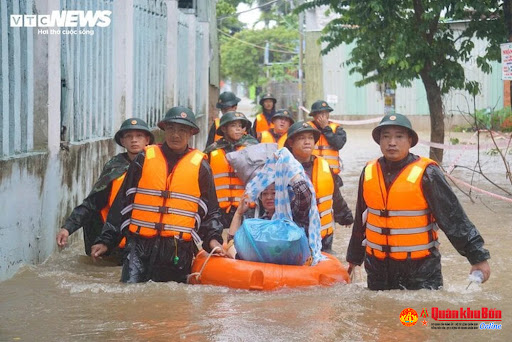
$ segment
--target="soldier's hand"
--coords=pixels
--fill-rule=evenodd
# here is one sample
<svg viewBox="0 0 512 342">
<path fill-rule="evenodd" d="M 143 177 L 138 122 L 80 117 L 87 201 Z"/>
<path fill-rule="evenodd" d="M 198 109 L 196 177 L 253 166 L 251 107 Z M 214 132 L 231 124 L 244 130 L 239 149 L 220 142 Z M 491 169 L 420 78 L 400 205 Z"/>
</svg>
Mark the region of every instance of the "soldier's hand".
<svg viewBox="0 0 512 342">
<path fill-rule="evenodd" d="M 349 266 L 347 270 L 347 271 L 350 276 L 354 270 L 354 269 L 358 266 L 352 263 L 349 263 Z"/>
<path fill-rule="evenodd" d="M 100 255 L 102 255 L 107 252 L 108 248 L 105 244 L 101 243 L 100 244 L 96 244 L 91 247 L 91 252 L 90 254 L 94 261 L 95 261 L 102 256 Z"/>
<path fill-rule="evenodd" d="M 67 229 L 63 228 L 61 228 L 56 237 L 56 241 L 58 246 L 60 247 L 64 247 L 67 243 L 68 238 L 69 236 L 69 232 Z"/>
<path fill-rule="evenodd" d="M 480 270 L 482 273 L 484 277 L 482 281 L 482 283 L 483 283 L 489 279 L 491 271 L 488 263 L 486 260 L 479 263 L 472 265 L 470 272 L 470 275 L 473 271 L 478 270 Z"/>
<path fill-rule="evenodd" d="M 210 242 L 210 248 L 212 251 L 212 253 L 221 256 L 226 256 L 226 254 L 223 247 L 217 240 L 213 239 Z M 216 248 L 217 247 L 219 248 Z"/>
<path fill-rule="evenodd" d="M 328 116 L 325 114 L 319 114 L 315 116 L 315 121 L 317 124 L 321 129 L 325 128 L 328 124 Z"/>
</svg>

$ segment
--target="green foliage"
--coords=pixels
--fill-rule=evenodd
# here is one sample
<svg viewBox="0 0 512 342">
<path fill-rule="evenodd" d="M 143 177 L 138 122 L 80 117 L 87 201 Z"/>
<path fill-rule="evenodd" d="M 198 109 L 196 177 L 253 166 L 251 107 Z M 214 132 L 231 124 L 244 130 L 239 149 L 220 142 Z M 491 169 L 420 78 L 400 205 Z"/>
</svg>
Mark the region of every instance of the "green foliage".
<svg viewBox="0 0 512 342">
<path fill-rule="evenodd" d="M 244 30 L 234 35 L 233 38 L 226 38 L 226 40 L 221 46 L 221 74 L 223 78 L 228 78 L 235 82 L 244 83 L 248 85 L 264 85 L 269 79 L 276 80 L 284 80 L 292 78 L 297 69 L 297 56 L 295 52 L 298 42 L 298 31 L 289 29 L 283 26 L 278 26 L 270 29 L 258 30 Z M 270 46 L 269 61 L 272 65 L 264 67 L 264 47 L 268 40 Z M 265 77 L 268 70 L 269 78 Z"/>
<path fill-rule="evenodd" d="M 477 129 L 488 129 L 497 131 L 510 132 L 512 131 L 512 111 L 510 107 L 506 107 L 499 110 L 494 111 L 489 109 L 482 109 L 475 112 L 474 118 L 476 122 L 474 127 Z"/>
<path fill-rule="evenodd" d="M 216 9 L 217 23 L 218 29 L 224 32 L 229 34 L 233 34 L 242 30 L 245 25 L 239 21 L 236 15 L 236 7 L 241 1 L 220 0 L 217 2 Z M 222 36 L 220 36 L 222 44 Z"/>
<path fill-rule="evenodd" d="M 505 42 L 507 37 L 504 23 L 496 18 L 503 17 L 502 2 L 495 0 L 464 0 L 460 1 L 448 0 L 429 1 L 413 0 L 404 1 L 372 0 L 365 1 L 355 0 L 340 1 L 334 0 L 317 0 L 304 3 L 298 11 L 322 5 L 329 5 L 331 11 L 339 15 L 326 26 L 321 40 L 327 44 L 323 51 L 324 55 L 341 44 L 355 43 L 350 56 L 345 62 L 350 68 L 351 73 L 357 72 L 364 77 L 355 85 L 360 86 L 373 82 L 396 84 L 409 87 L 412 81 L 422 77 L 428 92 L 428 87 L 437 84 L 442 94 L 446 94 L 450 89 L 465 89 L 472 94 L 479 94 L 479 83 L 467 80 L 461 62 L 468 62 L 477 52 L 473 51 L 474 43 L 470 40 L 473 36 L 488 39 L 489 43 L 486 50 L 476 58 L 477 65 L 483 72 L 490 72 L 491 68 L 489 62 L 500 58 L 499 43 Z M 468 20 L 467 26 L 460 32 L 456 32 L 450 21 Z"/>
</svg>

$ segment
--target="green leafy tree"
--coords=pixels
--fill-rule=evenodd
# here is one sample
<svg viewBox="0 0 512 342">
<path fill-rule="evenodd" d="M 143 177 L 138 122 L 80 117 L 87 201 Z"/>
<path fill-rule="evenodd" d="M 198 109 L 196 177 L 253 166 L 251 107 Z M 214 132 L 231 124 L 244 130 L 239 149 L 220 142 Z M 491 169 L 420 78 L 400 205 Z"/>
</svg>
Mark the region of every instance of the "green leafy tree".
<svg viewBox="0 0 512 342">
<path fill-rule="evenodd" d="M 322 5 L 328 5 L 338 16 L 325 27 L 321 40 L 327 44 L 323 52 L 325 54 L 343 43 L 347 44 L 356 43 L 346 63 L 352 73 L 357 72 L 364 78 L 355 85 L 360 86 L 373 82 L 410 86 L 413 80 L 420 78 L 426 90 L 431 120 L 431 142 L 444 143 L 444 117 L 442 96 L 452 89 L 465 89 L 472 94 L 479 94 L 479 83 L 466 79 L 462 63 L 468 61 L 479 53 L 473 51 L 474 45 L 472 41 L 473 36 L 489 40 L 488 48 L 476 58 L 477 65 L 485 72 L 490 72 L 491 68 L 489 62 L 500 58 L 499 43 L 506 41 L 507 34 L 503 20 L 502 2 L 495 0 L 405 0 L 401 1 L 375 0 L 362 1 L 358 0 L 339 1 L 333 0 L 315 0 L 300 6 L 298 11 Z M 454 32 L 449 20 L 467 20 L 467 26 L 461 34 Z M 430 148 L 430 157 L 442 162 L 442 150 Z"/>
<path fill-rule="evenodd" d="M 226 33 L 233 34 L 242 30 L 246 26 L 241 22 L 239 21 L 236 12 L 236 7 L 243 1 L 223 0 L 219 0 L 216 5 L 217 24 L 217 28 L 221 31 Z"/>
<path fill-rule="evenodd" d="M 256 86 L 265 85 L 269 79 L 276 81 L 295 79 L 295 75 L 297 68 L 297 59 L 296 50 L 298 42 L 298 34 L 297 30 L 291 30 L 283 26 L 278 26 L 270 29 L 258 30 L 244 30 L 232 36 L 228 37 L 224 35 L 225 42 L 221 46 L 221 74 L 223 78 L 228 78 L 235 82 L 245 84 L 248 86 Z M 269 53 L 269 59 L 270 65 L 264 66 L 264 48 L 268 41 L 270 46 Z"/>
</svg>

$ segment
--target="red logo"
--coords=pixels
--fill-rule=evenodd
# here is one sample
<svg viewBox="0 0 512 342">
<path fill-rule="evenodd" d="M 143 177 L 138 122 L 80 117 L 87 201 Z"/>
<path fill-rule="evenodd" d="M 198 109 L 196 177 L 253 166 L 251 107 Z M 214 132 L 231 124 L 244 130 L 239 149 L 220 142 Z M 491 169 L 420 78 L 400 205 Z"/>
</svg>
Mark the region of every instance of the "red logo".
<svg viewBox="0 0 512 342">
<path fill-rule="evenodd" d="M 187 116 L 188 115 L 184 112 L 181 112 L 180 116 L 183 118 L 186 118 Z"/>
<path fill-rule="evenodd" d="M 401 312 L 399 317 L 401 322 L 404 326 L 412 326 L 416 324 L 418 320 L 418 315 L 416 311 L 414 309 L 410 308 L 406 308 Z"/>
<path fill-rule="evenodd" d="M 136 125 L 137 123 L 137 121 L 136 120 L 132 120 L 131 123 L 132 125 Z"/>
</svg>

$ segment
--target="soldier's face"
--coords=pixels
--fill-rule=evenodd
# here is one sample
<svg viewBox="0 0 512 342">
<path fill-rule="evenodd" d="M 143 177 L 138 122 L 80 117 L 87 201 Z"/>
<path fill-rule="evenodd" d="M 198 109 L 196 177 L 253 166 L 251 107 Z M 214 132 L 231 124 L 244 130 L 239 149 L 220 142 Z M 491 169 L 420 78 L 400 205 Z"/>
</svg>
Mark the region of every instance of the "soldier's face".
<svg viewBox="0 0 512 342">
<path fill-rule="evenodd" d="M 303 132 L 295 135 L 291 140 L 289 144 L 293 154 L 299 162 L 304 162 L 309 160 L 313 151 L 315 143 L 314 134 L 310 132 Z"/>
<path fill-rule="evenodd" d="M 411 147 L 412 142 L 412 138 L 409 134 L 409 132 L 406 128 L 399 126 L 389 126 L 381 129 L 380 134 L 380 147 L 383 154 L 386 159 L 390 161 L 399 161 L 404 159 L 408 154 Z"/>
<path fill-rule="evenodd" d="M 267 99 L 265 100 L 264 100 L 262 104 L 263 104 L 263 108 L 268 111 L 269 111 L 273 108 L 274 104 L 274 101 L 271 99 Z"/>
<path fill-rule="evenodd" d="M 168 123 L 165 127 L 165 140 L 170 149 L 174 151 L 179 153 L 185 151 L 188 145 L 188 141 L 193 134 L 192 133 L 193 129 L 189 126 L 172 122 L 174 123 Z"/>
<path fill-rule="evenodd" d="M 145 146 L 149 144 L 150 139 L 149 135 L 145 132 L 141 130 L 129 130 L 124 133 L 122 138 L 120 139 L 121 143 L 126 149 L 128 153 L 132 155 L 136 155 L 143 150 Z"/>
<path fill-rule="evenodd" d="M 277 118 L 273 120 L 274 126 L 274 131 L 280 134 L 287 132 L 291 124 L 291 123 L 288 119 L 284 118 Z"/>
<path fill-rule="evenodd" d="M 224 134 L 224 137 L 229 141 L 238 141 L 244 135 L 246 130 L 243 126 L 242 121 L 238 120 L 226 124 L 226 125 L 221 128 Z"/>
<path fill-rule="evenodd" d="M 234 105 L 234 106 L 222 108 L 221 110 L 222 114 L 224 114 L 231 111 L 236 111 L 237 109 L 237 105 Z"/>
</svg>

